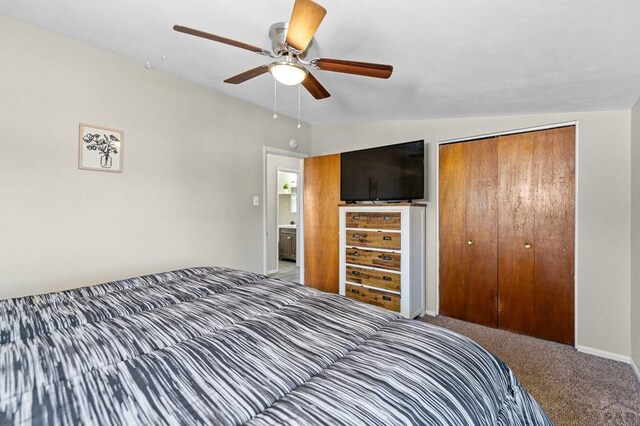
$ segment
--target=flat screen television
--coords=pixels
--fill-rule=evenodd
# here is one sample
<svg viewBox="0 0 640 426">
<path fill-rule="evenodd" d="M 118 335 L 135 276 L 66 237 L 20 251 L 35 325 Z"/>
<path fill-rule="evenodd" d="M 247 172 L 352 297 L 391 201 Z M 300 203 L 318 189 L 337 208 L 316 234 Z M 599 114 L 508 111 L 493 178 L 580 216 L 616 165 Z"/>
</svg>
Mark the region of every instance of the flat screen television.
<svg viewBox="0 0 640 426">
<path fill-rule="evenodd" d="M 382 200 L 389 201 L 415 200 L 424 198 L 424 140 L 416 141 L 343 153 L 341 155 L 341 200 L 349 202 Z"/>
</svg>

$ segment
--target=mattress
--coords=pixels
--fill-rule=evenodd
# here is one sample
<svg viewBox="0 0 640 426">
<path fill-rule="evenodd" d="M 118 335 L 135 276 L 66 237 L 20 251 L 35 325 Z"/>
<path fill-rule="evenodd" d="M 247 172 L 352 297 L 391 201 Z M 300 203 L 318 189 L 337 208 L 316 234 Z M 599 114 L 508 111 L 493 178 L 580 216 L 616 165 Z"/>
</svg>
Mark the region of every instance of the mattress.
<svg viewBox="0 0 640 426">
<path fill-rule="evenodd" d="M 467 337 L 334 294 L 330 294 L 258 274 L 218 267 L 205 267 L 161 273 L 62 292 L 0 301 L 0 424 L 102 424 L 106 425 L 167 424 L 273 425 L 277 424 L 324 425 L 550 425 L 550 421 L 535 400 L 524 390 L 508 366 Z"/>
</svg>

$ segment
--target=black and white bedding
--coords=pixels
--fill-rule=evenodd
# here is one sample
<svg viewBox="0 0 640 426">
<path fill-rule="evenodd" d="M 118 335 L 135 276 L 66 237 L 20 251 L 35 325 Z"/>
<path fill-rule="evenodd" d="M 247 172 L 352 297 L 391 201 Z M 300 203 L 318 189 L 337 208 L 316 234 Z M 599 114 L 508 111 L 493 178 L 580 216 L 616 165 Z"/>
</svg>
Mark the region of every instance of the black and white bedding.
<svg viewBox="0 0 640 426">
<path fill-rule="evenodd" d="M 57 293 L 0 301 L 0 424 L 173 424 L 272 425 L 276 424 L 371 425 L 419 424 L 424 425 L 547 425 L 552 423 L 504 363 L 465 337 L 415 320 L 405 320 L 395 314 L 350 299 L 252 273 L 216 267 L 187 269 L 141 277 Z"/>
</svg>

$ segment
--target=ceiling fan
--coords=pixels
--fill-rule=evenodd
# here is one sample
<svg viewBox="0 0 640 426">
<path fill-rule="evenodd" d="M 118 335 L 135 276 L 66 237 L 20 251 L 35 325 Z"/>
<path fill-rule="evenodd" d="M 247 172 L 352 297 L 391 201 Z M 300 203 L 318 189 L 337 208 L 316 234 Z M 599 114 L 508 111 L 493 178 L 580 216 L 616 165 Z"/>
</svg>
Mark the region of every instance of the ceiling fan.
<svg viewBox="0 0 640 426">
<path fill-rule="evenodd" d="M 272 51 L 234 40 L 187 27 L 176 25 L 172 28 L 176 31 L 241 48 L 276 60 L 268 65 L 262 65 L 224 80 L 225 83 L 238 84 L 266 73 L 270 72 L 278 82 L 288 85 L 294 85 L 301 84 L 315 99 L 323 99 L 329 97 L 329 93 L 311 73 L 308 68 L 386 79 L 392 75 L 393 67 L 389 65 L 322 58 L 304 61 L 309 48 L 313 43 L 313 37 L 323 19 L 326 14 L 326 9 L 311 0 L 296 0 L 293 9 L 291 17 L 289 22 L 276 23 L 269 28 L 269 36 L 272 42 Z"/>
</svg>

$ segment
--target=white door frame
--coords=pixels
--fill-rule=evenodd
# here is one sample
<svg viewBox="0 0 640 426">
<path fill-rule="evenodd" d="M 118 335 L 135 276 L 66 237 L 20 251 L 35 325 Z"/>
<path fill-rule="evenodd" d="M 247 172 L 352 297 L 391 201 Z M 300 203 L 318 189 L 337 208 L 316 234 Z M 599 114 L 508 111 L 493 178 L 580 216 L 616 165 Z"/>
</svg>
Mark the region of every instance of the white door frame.
<svg viewBox="0 0 640 426">
<path fill-rule="evenodd" d="M 304 171 L 303 166 L 303 159 L 308 157 L 308 154 L 290 151 L 265 145 L 263 148 L 263 194 L 262 198 L 263 202 L 263 230 L 262 235 L 263 257 L 263 273 L 267 274 L 267 239 L 268 231 L 267 208 L 267 154 L 275 155 L 300 159 L 300 165 L 298 185 L 298 191 L 303 190 L 304 181 L 303 180 Z M 300 283 L 304 284 L 304 244 L 300 243 L 304 240 L 303 211 L 304 207 L 302 193 L 299 193 L 297 199 L 299 220 L 297 232 L 297 256 L 300 256 Z"/>
<path fill-rule="evenodd" d="M 578 297 L 579 287 L 579 259 L 578 254 L 579 246 L 578 242 L 579 214 L 579 189 L 578 185 L 579 179 L 579 120 L 570 121 L 504 131 L 486 134 L 453 139 L 437 141 L 435 157 L 436 159 L 436 194 L 435 198 L 436 206 L 436 284 L 436 304 L 435 315 L 439 315 L 440 299 L 439 300 L 440 274 L 439 216 L 439 150 L 440 146 L 453 143 L 477 140 L 493 137 L 537 131 L 570 126 L 575 126 L 574 167 L 575 178 L 574 210 L 575 208 L 574 251 L 574 346 L 578 347 L 579 337 L 579 301 Z"/>
</svg>

